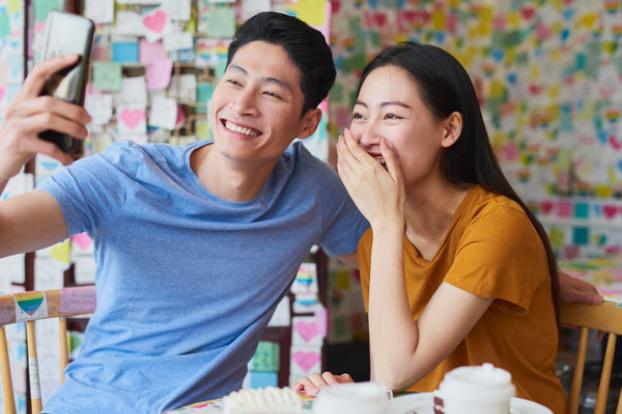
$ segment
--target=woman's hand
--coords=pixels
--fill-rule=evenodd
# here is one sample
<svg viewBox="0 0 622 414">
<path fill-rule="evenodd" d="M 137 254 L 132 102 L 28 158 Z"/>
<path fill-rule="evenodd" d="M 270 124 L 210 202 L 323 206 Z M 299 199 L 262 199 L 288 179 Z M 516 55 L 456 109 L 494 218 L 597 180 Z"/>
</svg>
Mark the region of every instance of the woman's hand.
<svg viewBox="0 0 622 414">
<path fill-rule="evenodd" d="M 316 396 L 322 388 L 328 387 L 328 386 L 341 383 L 350 383 L 354 382 L 350 375 L 348 374 L 335 375 L 329 372 L 325 372 L 322 374 L 314 374 L 308 377 L 301 378 L 294 386 L 293 389 L 297 392 L 310 396 Z"/>
<path fill-rule="evenodd" d="M 51 129 L 61 132 L 80 139 L 86 138 L 88 134 L 85 124 L 90 123 L 90 117 L 84 108 L 49 96 L 39 96 L 47 78 L 62 69 L 75 63 L 78 57 L 74 55 L 50 60 L 37 65 L 27 78 L 11 104 L 5 112 L 5 120 L 0 126 L 0 184 L 6 181 L 18 173 L 25 164 L 37 153 L 42 153 L 56 159 L 66 165 L 72 162 L 71 156 L 62 152 L 55 144 L 42 140 L 37 136 L 40 132 Z"/>
<path fill-rule="evenodd" d="M 380 163 L 361 148 L 352 136 L 349 130 L 345 129 L 337 144 L 338 163 L 337 161 L 338 172 L 349 194 L 361 212 L 368 220 L 372 228 L 382 226 L 388 222 L 404 222 L 403 214 L 405 198 L 405 192 L 402 174 L 396 154 L 386 139 L 382 140 L 380 146 L 382 156 L 386 164 L 386 171 Z"/>
<path fill-rule="evenodd" d="M 604 299 L 593 285 L 576 278 L 564 272 L 560 271 L 559 274 L 560 298 L 560 303 L 576 303 L 599 304 L 603 303 Z"/>
</svg>

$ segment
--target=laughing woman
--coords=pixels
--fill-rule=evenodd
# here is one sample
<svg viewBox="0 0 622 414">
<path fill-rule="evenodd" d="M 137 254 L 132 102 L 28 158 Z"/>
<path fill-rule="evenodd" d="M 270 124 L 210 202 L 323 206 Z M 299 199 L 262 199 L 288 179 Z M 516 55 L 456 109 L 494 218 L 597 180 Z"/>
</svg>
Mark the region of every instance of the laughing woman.
<svg viewBox="0 0 622 414">
<path fill-rule="evenodd" d="M 406 43 L 386 49 L 365 68 L 360 84 L 350 129 L 345 131 L 338 144 L 338 171 L 349 193 L 371 226 L 360 242 L 358 252 L 364 294 L 369 316 L 372 379 L 385 384 L 395 390 L 431 391 L 437 388 L 445 373 L 459 366 L 490 362 L 511 372 L 518 396 L 538 402 L 561 414 L 564 408 L 564 392 L 554 370 L 558 343 L 558 278 L 557 265 L 544 230 L 506 180 L 494 156 L 471 80 L 459 62 L 448 53 L 434 46 Z M 304 379 L 299 386 L 313 394 L 318 380 Z M 333 382 L 346 379 L 325 374 L 320 381 Z"/>
</svg>

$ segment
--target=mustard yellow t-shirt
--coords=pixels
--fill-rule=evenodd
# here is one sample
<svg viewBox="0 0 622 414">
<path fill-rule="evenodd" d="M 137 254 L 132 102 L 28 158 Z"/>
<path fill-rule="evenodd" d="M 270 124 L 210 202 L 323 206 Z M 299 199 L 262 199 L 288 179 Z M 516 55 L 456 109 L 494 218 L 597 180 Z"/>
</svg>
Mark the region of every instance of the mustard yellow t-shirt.
<svg viewBox="0 0 622 414">
<path fill-rule="evenodd" d="M 456 349 L 431 372 L 407 390 L 425 393 L 437 389 L 446 372 L 460 366 L 489 362 L 510 372 L 519 397 L 538 402 L 560 414 L 564 412 L 565 398 L 563 389 L 556 375 L 555 366 L 558 338 L 546 253 L 540 237 L 522 208 L 512 200 L 486 191 L 478 186 L 471 188 L 456 211 L 450 230 L 439 250 L 430 262 L 423 259 L 409 240 L 404 235 L 404 264 L 407 295 L 414 321 L 418 319 L 437 288 L 444 282 L 481 297 L 494 299 L 491 305 Z M 365 305 L 368 306 L 372 233 L 369 229 L 363 236 L 358 247 L 358 254 Z"/>
</svg>

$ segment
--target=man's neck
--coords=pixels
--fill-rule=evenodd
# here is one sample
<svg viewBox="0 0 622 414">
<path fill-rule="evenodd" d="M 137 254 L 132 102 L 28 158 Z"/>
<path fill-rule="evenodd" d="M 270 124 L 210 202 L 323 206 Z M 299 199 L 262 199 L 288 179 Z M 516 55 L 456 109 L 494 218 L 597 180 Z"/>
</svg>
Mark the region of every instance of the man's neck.
<svg viewBox="0 0 622 414">
<path fill-rule="evenodd" d="M 239 164 L 227 159 L 213 149 L 213 145 L 206 145 L 192 153 L 190 161 L 192 169 L 205 188 L 212 194 L 219 198 L 233 202 L 243 202 L 252 200 L 257 196 L 271 173 L 274 165 L 270 166 L 264 165 L 252 166 Z"/>
</svg>

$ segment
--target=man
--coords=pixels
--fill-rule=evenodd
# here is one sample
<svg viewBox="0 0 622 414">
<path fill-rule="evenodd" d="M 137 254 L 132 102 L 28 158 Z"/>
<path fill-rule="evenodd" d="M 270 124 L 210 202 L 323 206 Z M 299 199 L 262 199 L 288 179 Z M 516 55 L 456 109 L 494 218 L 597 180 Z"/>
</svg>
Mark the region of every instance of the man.
<svg viewBox="0 0 622 414">
<path fill-rule="evenodd" d="M 321 116 L 318 106 L 334 82 L 335 74 L 331 53 L 321 34 L 295 18 L 276 13 L 258 13 L 238 30 L 229 50 L 227 69 L 214 91 L 210 114 L 214 143 L 199 142 L 179 148 L 163 145 L 114 144 L 106 152 L 80 160 L 58 174 L 36 191 L 0 203 L 0 256 L 38 249 L 85 230 L 94 238 L 96 244 L 98 307 L 88 326 L 80 356 L 66 370 L 66 382 L 44 408 L 45 413 L 96 413 L 159 412 L 197 401 L 220 397 L 240 387 L 261 332 L 312 244 L 319 244 L 329 253 L 352 265 L 356 242 L 368 225 L 352 204 L 336 174 L 311 156 L 300 144 L 290 145 L 296 137 L 305 138 L 315 132 Z M 9 110 L 0 137 L 0 184 L 16 174 L 28 159 L 40 152 L 70 164 L 70 159 L 51 144 L 37 139 L 37 132 L 52 128 L 84 139 L 89 118 L 83 109 L 38 95 L 45 78 L 76 59 L 66 57 L 37 66 Z"/>
</svg>

